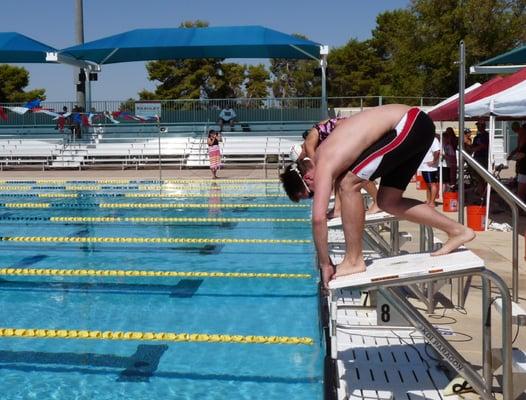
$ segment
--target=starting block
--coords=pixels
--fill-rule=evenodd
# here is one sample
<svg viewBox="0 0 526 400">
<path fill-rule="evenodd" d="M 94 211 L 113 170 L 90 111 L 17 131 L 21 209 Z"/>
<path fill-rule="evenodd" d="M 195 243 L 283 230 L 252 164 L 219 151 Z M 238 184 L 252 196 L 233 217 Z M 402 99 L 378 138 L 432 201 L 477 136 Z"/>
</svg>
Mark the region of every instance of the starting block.
<svg viewBox="0 0 526 400">
<path fill-rule="evenodd" d="M 382 212 L 371 214 L 365 214 L 365 224 L 379 224 L 396 221 L 398 220 L 398 218 L 388 213 L 382 211 Z M 329 229 L 342 229 L 342 221 L 341 217 L 336 217 L 338 218 L 333 218 L 328 221 L 327 225 Z"/>
<path fill-rule="evenodd" d="M 378 212 L 380 213 L 368 214 L 365 215 L 365 229 L 363 232 L 363 239 L 365 248 L 373 250 L 375 252 L 384 256 L 390 256 L 398 254 L 401 245 L 407 241 L 411 240 L 411 235 L 399 232 L 399 219 L 393 215 L 385 212 Z M 344 243 L 344 236 L 342 230 L 342 219 L 339 217 L 328 220 L 327 224 L 330 244 L 337 246 Z M 380 226 L 386 224 L 390 224 L 390 238 L 388 243 L 380 233 Z"/>
<path fill-rule="evenodd" d="M 512 354 L 511 341 L 511 300 L 506 283 L 497 275 L 486 268 L 483 260 L 467 249 L 463 249 L 441 256 L 433 256 L 429 253 L 410 254 L 373 260 L 364 272 L 341 277 L 329 282 L 330 298 L 331 358 L 338 359 L 338 353 L 336 349 L 337 339 L 337 292 L 344 288 L 377 290 L 393 308 L 415 328 L 421 333 L 426 340 L 436 351 L 464 380 L 460 383 L 455 381 L 449 391 L 457 392 L 461 389 L 467 390 L 471 388 L 484 400 L 494 400 L 491 383 L 492 374 L 491 363 L 495 369 L 501 362 L 503 368 L 502 391 L 504 400 L 512 400 L 525 388 L 520 382 L 526 368 L 526 357 L 523 352 Z M 483 304 L 490 304 L 490 282 L 497 287 L 503 300 L 502 337 L 502 349 L 493 354 L 493 359 L 484 364 L 484 376 L 480 375 L 472 364 L 467 362 L 462 356 L 422 314 L 407 299 L 407 295 L 400 287 L 441 279 L 465 277 L 478 274 L 483 279 Z M 483 325 L 483 355 L 491 354 L 491 323 Z M 488 321 L 488 310 L 484 308 L 482 321 Z"/>
<path fill-rule="evenodd" d="M 424 253 L 410 254 L 373 260 L 365 272 L 350 275 L 335 279 L 329 282 L 329 289 L 333 289 L 355 287 L 367 287 L 372 288 L 380 286 L 397 284 L 400 285 L 406 285 L 418 281 L 433 280 L 449 273 L 462 272 L 466 274 L 479 272 L 484 270 L 484 261 L 469 250 L 460 250 L 452 253 L 440 256 L 431 256 L 430 253 Z"/>
</svg>

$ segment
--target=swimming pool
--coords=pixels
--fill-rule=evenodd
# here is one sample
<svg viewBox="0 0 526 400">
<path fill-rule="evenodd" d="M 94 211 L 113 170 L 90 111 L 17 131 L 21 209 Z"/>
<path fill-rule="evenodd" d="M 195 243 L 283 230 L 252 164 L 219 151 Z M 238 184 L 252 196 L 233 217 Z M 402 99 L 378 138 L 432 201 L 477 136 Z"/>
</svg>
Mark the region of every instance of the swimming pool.
<svg viewBox="0 0 526 400">
<path fill-rule="evenodd" d="M 160 189 L 157 182 L 8 182 L 0 185 L 0 256 L 2 304 L 0 311 L 2 327 L 26 329 L 18 331 L 0 330 L 0 398 L 13 399 L 316 399 L 322 399 L 324 349 L 319 328 L 317 281 L 308 217 L 309 207 L 294 207 L 283 195 L 277 182 L 222 181 L 171 182 Z M 123 336 L 122 332 L 189 333 L 183 341 L 153 340 L 146 333 L 138 340 L 39 338 L 33 336 L 80 336 L 95 332 L 112 332 L 112 337 Z M 261 336 L 277 341 L 283 339 L 285 344 L 261 344 Z M 180 275 L 155 276 L 161 271 L 177 271 Z M 305 338 L 307 345 L 288 338 Z"/>
</svg>

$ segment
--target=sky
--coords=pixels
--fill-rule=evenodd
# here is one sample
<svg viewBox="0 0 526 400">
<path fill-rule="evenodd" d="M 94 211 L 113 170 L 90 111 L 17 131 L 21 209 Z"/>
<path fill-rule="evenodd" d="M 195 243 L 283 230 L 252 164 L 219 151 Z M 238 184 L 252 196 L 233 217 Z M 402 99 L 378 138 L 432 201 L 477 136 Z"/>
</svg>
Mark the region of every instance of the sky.
<svg viewBox="0 0 526 400">
<path fill-rule="evenodd" d="M 376 16 L 381 12 L 407 7 L 411 0 L 267 0 L 263 1 L 239 0 L 84 0 L 84 40 L 87 42 L 126 31 L 141 28 L 164 28 L 177 27 L 185 21 L 205 20 L 212 26 L 259 25 L 289 34 L 300 33 L 316 42 L 339 48 L 351 39 L 364 40 L 371 37 L 371 32 L 376 24 Z M 75 45 L 75 10 L 76 0 L 61 0 L 41 1 L 31 0 L 27 2 L 4 1 L 0 9 L 0 30 L 6 32 L 18 32 L 51 46 L 60 49 Z M 104 65 L 97 81 L 92 83 L 92 100 L 122 100 L 138 97 L 137 93 L 144 89 L 154 91 L 156 83 L 148 80 L 144 62 Z M 30 72 L 30 84 L 25 90 L 45 88 L 47 101 L 71 101 L 75 99 L 74 73 L 72 67 L 63 65 L 19 64 Z M 238 62 L 246 62 L 250 60 L 234 60 Z"/>
</svg>

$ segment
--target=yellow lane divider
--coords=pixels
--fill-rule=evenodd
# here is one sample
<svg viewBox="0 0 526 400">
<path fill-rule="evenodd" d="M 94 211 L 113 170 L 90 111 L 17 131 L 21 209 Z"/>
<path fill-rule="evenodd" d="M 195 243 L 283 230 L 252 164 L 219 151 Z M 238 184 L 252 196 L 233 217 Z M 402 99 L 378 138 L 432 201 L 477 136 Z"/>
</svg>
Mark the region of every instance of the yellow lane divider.
<svg viewBox="0 0 526 400">
<path fill-rule="evenodd" d="M 235 193 L 188 193 L 167 193 L 163 194 L 155 193 L 97 193 L 93 194 L 65 193 L 33 193 L 15 194 L 11 193 L 7 194 L 0 194 L 0 197 L 28 197 L 51 198 L 68 198 L 91 197 L 116 197 L 139 198 L 226 198 L 230 197 L 235 198 L 273 198 L 286 197 L 286 194 L 259 194 L 249 193 L 245 194 Z"/>
<path fill-rule="evenodd" d="M 31 186 L 8 186 L 0 185 L 0 190 L 5 191 L 26 191 L 31 190 L 34 188 Z"/>
<path fill-rule="evenodd" d="M 105 270 L 83 269 L 43 269 L 21 268 L 0 268 L 0 275 L 15 276 L 60 276 L 119 277 L 173 277 L 178 278 L 182 277 L 209 278 L 240 278 L 285 279 L 309 279 L 313 277 L 309 274 L 274 273 L 246 272 L 190 271 L 189 272 L 179 271 L 132 270 Z"/>
<path fill-rule="evenodd" d="M 49 329 L 27 328 L 0 328 L 0 337 L 33 338 L 81 339 L 138 341 L 191 342 L 225 343 L 248 344 L 275 344 L 298 345 L 314 345 L 314 339 L 307 337 L 279 336 L 251 336 L 219 334 L 191 333 L 157 332 L 123 331 L 98 331 L 70 329 Z"/>
<path fill-rule="evenodd" d="M 65 189 L 63 190 L 77 191 L 75 190 L 93 191 L 102 190 L 102 188 L 101 186 L 93 185 L 68 185 L 70 186 L 65 186 Z"/>
<path fill-rule="evenodd" d="M 224 193 L 220 194 L 213 193 L 209 194 L 200 194 L 184 193 L 168 194 L 146 193 L 127 193 L 122 197 L 135 198 L 174 198 L 187 197 L 192 198 L 196 197 L 198 198 L 221 197 L 244 197 L 248 198 L 255 197 L 255 198 L 262 197 L 286 197 L 286 194 L 252 194 L 254 193 L 246 194 L 228 194 Z"/>
<path fill-rule="evenodd" d="M 294 223 L 298 222 L 305 223 L 310 222 L 310 219 L 302 218 L 206 218 L 174 217 L 50 217 L 49 222 L 156 222 L 165 223 L 169 222 L 176 223 L 187 223 L 191 222 L 196 223 L 211 223 L 248 222 L 255 222 L 259 223 L 266 222 L 273 222 Z"/>
<path fill-rule="evenodd" d="M 212 244 L 306 244 L 311 243 L 311 240 L 305 239 L 240 239 L 218 238 L 155 238 L 133 237 L 71 237 L 49 236 L 2 236 L 0 241 L 15 242 L 31 242 L 74 243 L 141 243 L 139 244 L 150 243 L 177 244 L 185 243 Z"/>
<path fill-rule="evenodd" d="M 127 186 L 111 186 L 89 185 L 48 186 L 6 186 L 0 185 L 0 191 L 16 191 L 43 190 L 68 190 L 72 191 L 76 190 L 85 191 L 120 190 L 132 190 L 155 191 L 187 190 L 188 189 L 199 191 L 203 191 L 213 189 L 229 190 L 230 189 L 251 189 L 258 188 L 265 189 L 269 187 L 265 185 L 219 185 L 215 186 L 189 183 L 181 184 L 149 185 L 141 185 L 131 184 Z"/>
<path fill-rule="evenodd" d="M 264 204 L 234 203 L 213 204 L 203 203 L 101 203 L 97 204 L 93 203 L 85 204 L 71 203 L 73 204 L 63 203 L 36 203 L 32 202 L 16 203 L 0 203 L 0 207 L 11 208 L 78 208 L 87 207 L 91 208 L 95 207 L 104 208 L 203 208 L 207 209 L 214 208 L 214 209 L 221 208 L 306 208 L 311 207 L 307 204 Z"/>
<path fill-rule="evenodd" d="M 39 193 L 34 195 L 40 198 L 77 198 L 80 196 L 76 193 Z"/>
<path fill-rule="evenodd" d="M 250 179 L 252 178 L 222 179 L 218 180 L 212 179 L 199 179 L 187 178 L 185 179 L 164 179 L 162 183 L 186 183 L 190 182 L 211 183 L 217 184 L 230 183 L 276 183 L 280 182 L 279 179 Z M 81 183 L 85 181 L 80 181 L 61 179 L 39 179 L 34 181 L 22 180 L 1 180 L 0 184 L 12 184 L 34 182 L 37 184 L 58 184 Z M 142 182 L 153 182 L 159 184 L 158 180 L 151 180 L 147 179 L 141 180 L 128 180 L 110 179 L 108 180 L 86 180 L 86 182 L 97 184 L 139 184 Z"/>
<path fill-rule="evenodd" d="M 307 204 L 268 204 L 226 203 L 221 204 L 189 203 L 100 203 L 99 208 L 306 208 L 311 207 Z"/>
<path fill-rule="evenodd" d="M 200 190 L 219 189 L 227 190 L 228 189 L 238 189 L 245 188 L 249 189 L 258 188 L 267 188 L 267 185 L 254 184 L 246 185 L 229 185 L 231 184 L 223 185 L 218 185 L 214 186 L 206 184 L 194 184 L 189 182 L 189 183 L 168 184 L 158 185 L 139 185 L 138 190 L 148 191 L 149 190 L 154 190 L 158 191 L 161 190 L 182 189 L 191 188 L 195 190 L 200 189 Z"/>
<path fill-rule="evenodd" d="M 5 202 L 4 207 L 9 208 L 49 208 L 51 207 L 51 203 L 6 203 Z"/>
</svg>

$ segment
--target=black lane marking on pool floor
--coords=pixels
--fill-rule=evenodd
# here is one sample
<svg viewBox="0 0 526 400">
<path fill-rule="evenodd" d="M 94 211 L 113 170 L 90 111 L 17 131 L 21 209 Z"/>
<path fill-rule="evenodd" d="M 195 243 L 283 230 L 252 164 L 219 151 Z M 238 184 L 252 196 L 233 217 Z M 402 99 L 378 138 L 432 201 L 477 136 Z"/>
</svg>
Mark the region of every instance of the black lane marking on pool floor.
<svg viewBox="0 0 526 400">
<path fill-rule="evenodd" d="M 129 359 L 130 364 L 125 370 L 121 372 L 116 382 L 149 382 L 149 379 L 153 376 L 159 365 L 160 360 L 163 354 L 167 351 L 168 347 L 167 345 L 138 345 L 137 350 Z"/>
<path fill-rule="evenodd" d="M 185 298 L 192 297 L 198 290 L 201 285 L 202 285 L 203 281 L 202 279 L 194 280 L 196 279 L 181 279 L 173 289 L 169 297 Z"/>
</svg>

